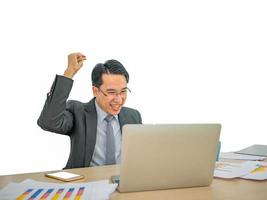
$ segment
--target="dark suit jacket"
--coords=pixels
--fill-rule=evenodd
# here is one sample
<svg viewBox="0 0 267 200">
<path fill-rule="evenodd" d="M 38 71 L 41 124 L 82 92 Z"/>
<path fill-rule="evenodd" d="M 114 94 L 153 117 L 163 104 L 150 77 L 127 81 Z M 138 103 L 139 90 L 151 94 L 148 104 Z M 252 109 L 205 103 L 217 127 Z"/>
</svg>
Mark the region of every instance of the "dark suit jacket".
<svg viewBox="0 0 267 200">
<path fill-rule="evenodd" d="M 70 92 L 73 84 L 73 80 L 65 77 L 57 75 L 49 93 L 48 92 L 46 101 L 37 123 L 42 129 L 53 132 L 69 136 L 71 140 L 71 150 L 67 164 L 65 168 L 69 168 L 88 167 L 91 161 L 95 146 L 96 141 L 97 123 L 97 115 L 95 105 L 95 97 L 89 103 L 83 103 L 71 100 L 67 101 Z M 138 111 L 124 106 L 118 116 L 121 128 L 126 124 L 135 124 L 142 123 L 141 115 Z"/>
</svg>

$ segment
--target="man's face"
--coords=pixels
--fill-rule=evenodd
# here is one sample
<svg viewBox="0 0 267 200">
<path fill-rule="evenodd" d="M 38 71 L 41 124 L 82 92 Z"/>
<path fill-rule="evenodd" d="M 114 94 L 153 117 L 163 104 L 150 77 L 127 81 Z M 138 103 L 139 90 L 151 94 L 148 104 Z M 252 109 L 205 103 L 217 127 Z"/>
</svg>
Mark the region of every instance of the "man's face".
<svg viewBox="0 0 267 200">
<path fill-rule="evenodd" d="M 94 86 L 93 87 L 93 92 L 97 102 L 100 107 L 106 112 L 112 115 L 118 115 L 120 111 L 127 98 L 127 82 L 125 76 L 121 75 L 113 74 L 103 74 L 102 76 L 102 80 L 103 84 L 98 88 Z"/>
</svg>

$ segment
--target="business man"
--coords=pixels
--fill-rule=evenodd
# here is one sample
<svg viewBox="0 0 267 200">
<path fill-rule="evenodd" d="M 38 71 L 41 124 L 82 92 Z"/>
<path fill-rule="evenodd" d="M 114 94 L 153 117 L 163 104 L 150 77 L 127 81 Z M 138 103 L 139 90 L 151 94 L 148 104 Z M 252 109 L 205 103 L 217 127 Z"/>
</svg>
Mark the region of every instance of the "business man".
<svg viewBox="0 0 267 200">
<path fill-rule="evenodd" d="M 130 91 L 127 86 L 129 79 L 129 74 L 121 63 L 115 60 L 107 60 L 104 64 L 100 63 L 95 66 L 91 73 L 92 83 L 92 91 L 95 97 L 87 103 L 82 103 L 78 101 L 71 100 L 67 100 L 73 84 L 73 77 L 81 68 L 86 58 L 82 53 L 73 53 L 68 56 L 68 66 L 63 76 L 57 74 L 50 91 L 47 95 L 46 101 L 37 123 L 42 129 L 53 132 L 69 136 L 71 140 L 71 149 L 68 161 L 65 168 L 73 168 L 104 165 L 115 164 L 120 163 L 121 149 L 121 134 L 122 126 L 126 124 L 137 124 L 142 122 L 140 113 L 136 110 L 129 108 L 123 106 L 127 98 L 127 95 Z"/>
</svg>

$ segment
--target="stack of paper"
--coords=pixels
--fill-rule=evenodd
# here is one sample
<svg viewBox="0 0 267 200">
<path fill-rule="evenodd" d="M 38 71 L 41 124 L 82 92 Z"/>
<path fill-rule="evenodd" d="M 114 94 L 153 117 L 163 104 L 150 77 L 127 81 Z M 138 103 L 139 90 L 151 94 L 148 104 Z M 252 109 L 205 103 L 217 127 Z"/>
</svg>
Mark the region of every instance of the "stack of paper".
<svg viewBox="0 0 267 200">
<path fill-rule="evenodd" d="M 240 154 L 233 152 L 221 152 L 219 156 L 220 159 L 227 159 L 242 160 L 262 160 L 266 159 L 266 156 L 262 156 L 250 155 Z"/>
<path fill-rule="evenodd" d="M 1 200 L 15 200 L 13 199 L 19 200 L 34 199 L 51 200 L 49 199 L 58 200 L 83 200 L 87 199 L 102 200 L 107 200 L 111 194 L 116 190 L 117 184 L 109 184 L 109 181 L 107 180 L 93 182 L 81 183 L 57 183 L 41 182 L 28 179 L 20 183 L 10 183 L 0 191 Z"/>
<path fill-rule="evenodd" d="M 266 180 L 267 178 L 267 162 L 251 161 L 246 161 L 248 162 L 239 163 L 219 162 L 216 163 L 215 171 L 214 172 L 214 177 L 230 179 L 228 178 L 239 178 L 257 180 Z"/>
</svg>

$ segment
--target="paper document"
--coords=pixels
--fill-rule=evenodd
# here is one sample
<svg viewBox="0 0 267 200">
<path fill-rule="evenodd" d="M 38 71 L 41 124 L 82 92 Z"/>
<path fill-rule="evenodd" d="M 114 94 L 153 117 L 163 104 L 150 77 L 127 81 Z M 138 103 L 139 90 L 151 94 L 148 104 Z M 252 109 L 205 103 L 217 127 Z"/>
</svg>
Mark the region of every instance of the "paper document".
<svg viewBox="0 0 267 200">
<path fill-rule="evenodd" d="M 258 163 L 260 166 L 264 166 L 267 167 L 267 162 L 263 162 L 259 161 Z"/>
<path fill-rule="evenodd" d="M 259 167 L 254 170 L 253 170 L 250 174 L 240 177 L 245 179 L 260 180 L 266 180 L 267 178 L 267 162 L 259 162 Z"/>
<path fill-rule="evenodd" d="M 240 163 L 221 162 L 216 162 L 216 165 L 214 173 L 214 177 L 230 179 L 231 178 L 235 178 L 243 176 L 248 174 L 257 168 L 258 168 L 258 163 L 257 163 L 250 161 L 246 161 L 248 162 Z"/>
<path fill-rule="evenodd" d="M 229 179 L 232 178 L 238 178 L 256 180 L 266 180 L 267 178 L 267 162 L 251 161 L 246 161 L 248 162 L 239 163 L 219 162 L 216 163 L 216 165 L 214 173 L 214 177 L 221 178 Z"/>
<path fill-rule="evenodd" d="M 1 200 L 11 200 L 38 199 L 47 200 L 52 199 L 63 200 L 86 200 L 90 199 L 99 200 L 108 200 L 111 194 L 116 190 L 117 184 L 109 184 L 109 181 L 107 180 L 93 182 L 81 183 L 59 183 L 41 182 L 28 179 L 20 183 L 10 183 L 0 191 Z"/>
<path fill-rule="evenodd" d="M 263 160 L 267 158 L 267 157 L 259 156 L 251 155 L 239 154 L 232 152 L 221 152 L 219 158 L 222 159 L 228 159 L 243 160 Z"/>
</svg>

